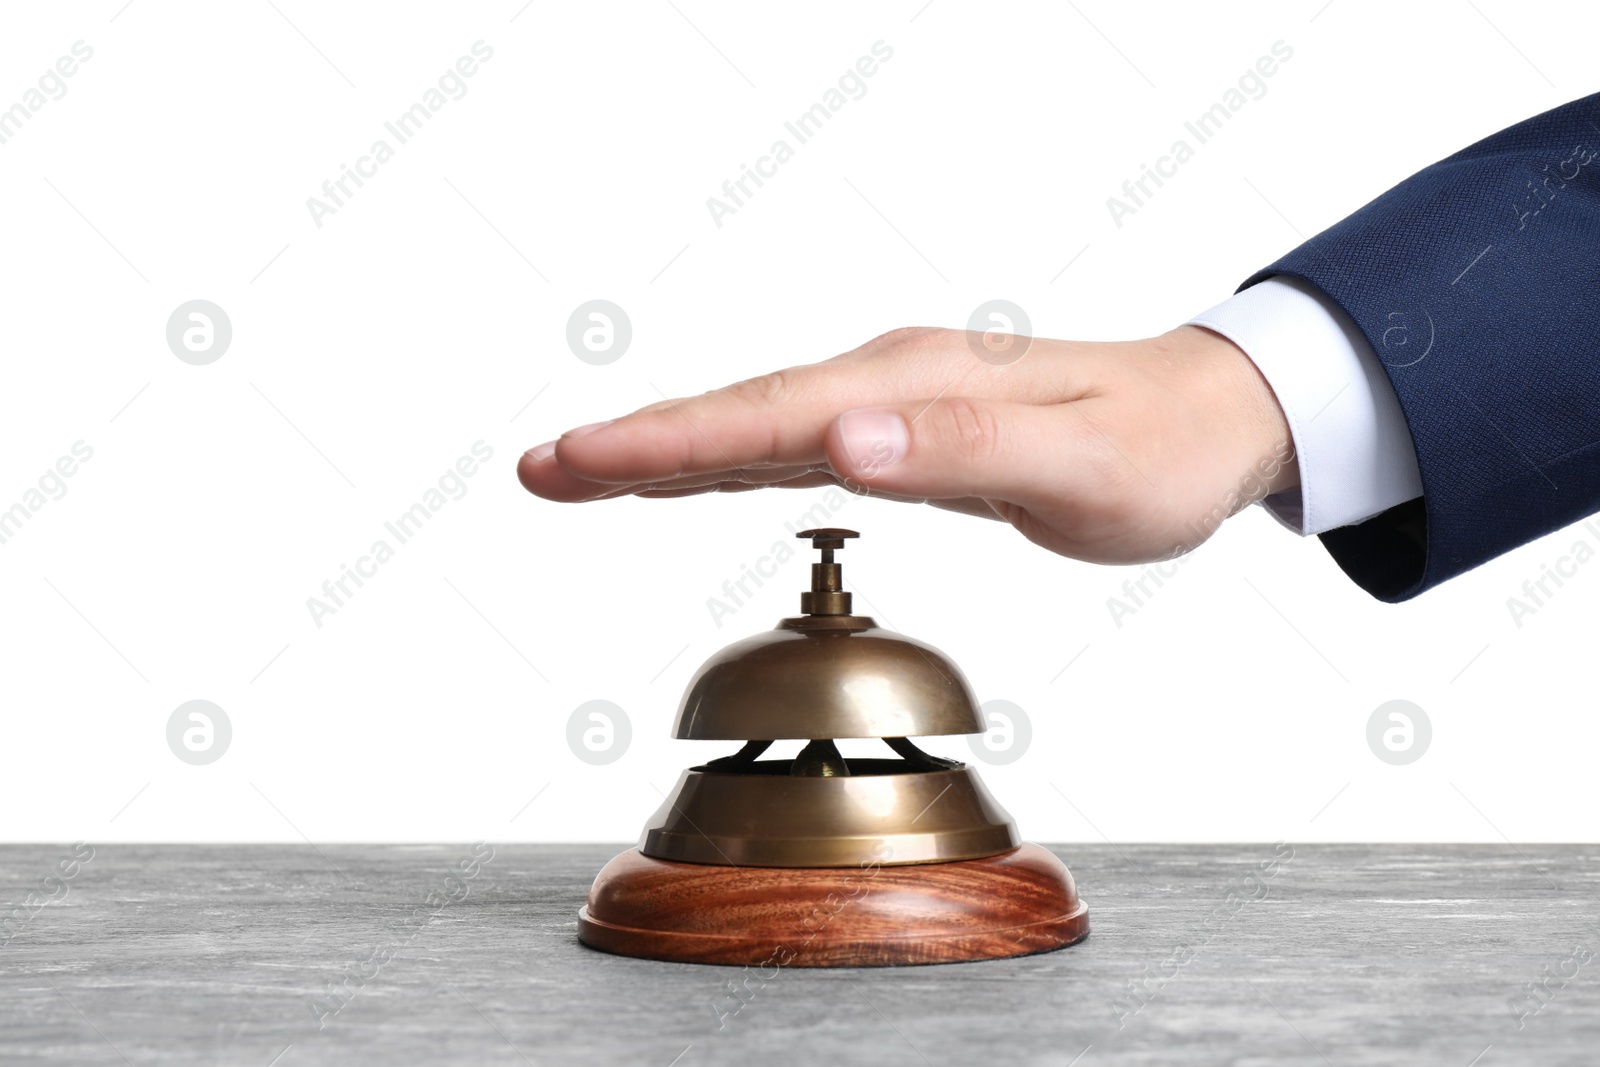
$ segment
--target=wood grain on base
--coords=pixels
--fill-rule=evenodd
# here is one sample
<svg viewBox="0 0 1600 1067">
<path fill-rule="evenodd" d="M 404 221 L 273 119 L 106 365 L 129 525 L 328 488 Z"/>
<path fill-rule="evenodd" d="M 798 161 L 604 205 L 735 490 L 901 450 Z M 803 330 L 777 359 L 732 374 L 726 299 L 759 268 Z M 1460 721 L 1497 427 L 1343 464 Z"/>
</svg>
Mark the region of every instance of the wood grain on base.
<svg viewBox="0 0 1600 1067">
<path fill-rule="evenodd" d="M 864 868 L 746 868 L 681 863 L 646 857 L 634 849 L 616 856 L 599 874 L 579 915 L 579 937 L 585 944 L 611 953 L 662 960 L 775 967 L 875 966 L 937 963 L 1016 956 L 1062 948 L 1088 936 L 1087 906 L 1078 899 L 1071 873 L 1050 851 L 1026 843 L 1013 851 L 980 860 Z"/>
</svg>

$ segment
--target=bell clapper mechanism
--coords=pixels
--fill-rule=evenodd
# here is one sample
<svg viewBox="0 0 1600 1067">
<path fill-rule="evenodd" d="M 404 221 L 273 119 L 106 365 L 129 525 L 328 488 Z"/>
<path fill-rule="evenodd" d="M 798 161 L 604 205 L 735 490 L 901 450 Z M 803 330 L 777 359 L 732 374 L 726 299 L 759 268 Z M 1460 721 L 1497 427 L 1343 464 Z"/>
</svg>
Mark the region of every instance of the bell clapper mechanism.
<svg viewBox="0 0 1600 1067">
<path fill-rule="evenodd" d="M 967 765 L 925 753 L 910 738 L 983 733 L 986 727 L 975 696 L 960 670 L 934 647 L 879 627 L 871 617 L 855 615 L 835 555 L 857 532 L 833 528 L 801 531 L 821 553 L 797 616 L 721 650 L 698 669 L 679 706 L 674 737 L 743 742 L 738 751 L 687 770 L 646 827 L 638 847 L 616 857 L 598 876 L 578 921 L 581 941 L 606 951 L 666 960 L 799 966 L 855 966 L 945 962 L 1019 955 L 1065 947 L 1088 935 L 1087 911 L 1064 864 L 1041 846 L 1023 843 L 1013 822 Z M 896 758 L 845 758 L 837 740 L 880 738 Z M 793 759 L 761 759 L 779 739 L 805 742 Z"/>
</svg>

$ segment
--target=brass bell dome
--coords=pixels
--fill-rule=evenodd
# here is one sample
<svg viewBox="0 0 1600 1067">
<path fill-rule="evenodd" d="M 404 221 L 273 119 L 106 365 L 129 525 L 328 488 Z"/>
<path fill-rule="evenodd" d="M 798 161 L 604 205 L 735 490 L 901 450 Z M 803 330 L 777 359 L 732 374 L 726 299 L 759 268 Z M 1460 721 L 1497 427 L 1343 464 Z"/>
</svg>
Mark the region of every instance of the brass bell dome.
<svg viewBox="0 0 1600 1067">
<path fill-rule="evenodd" d="M 841 568 L 832 555 L 856 532 L 832 528 L 801 531 L 823 555 L 812 567 L 812 588 L 801 595 L 802 616 L 781 620 L 775 629 L 732 644 L 706 662 L 691 681 L 679 706 L 674 733 L 677 738 L 745 741 L 741 751 L 686 771 L 644 831 L 639 849 L 646 856 L 683 862 L 737 866 L 822 867 L 874 862 L 892 866 L 997 856 L 1021 844 L 1014 823 L 967 766 L 920 751 L 910 737 L 983 733 L 986 727 L 973 691 L 958 668 L 936 648 L 878 627 L 870 617 L 851 615 L 851 594 L 843 590 Z M 844 758 L 833 742 L 841 738 L 879 738 L 900 758 Z M 776 740 L 808 741 L 793 760 L 759 759 Z"/>
<path fill-rule="evenodd" d="M 781 620 L 775 629 L 731 644 L 708 660 L 691 680 L 679 707 L 673 735 L 680 739 L 753 740 L 911 737 L 983 733 L 986 728 L 976 698 L 960 670 L 935 647 L 877 626 L 871 617 L 851 615 L 851 593 L 842 590 L 842 569 L 832 555 L 857 533 L 848 530 L 820 529 L 801 531 L 823 555 L 812 567 L 812 589 L 802 594 L 802 616 Z"/>
</svg>

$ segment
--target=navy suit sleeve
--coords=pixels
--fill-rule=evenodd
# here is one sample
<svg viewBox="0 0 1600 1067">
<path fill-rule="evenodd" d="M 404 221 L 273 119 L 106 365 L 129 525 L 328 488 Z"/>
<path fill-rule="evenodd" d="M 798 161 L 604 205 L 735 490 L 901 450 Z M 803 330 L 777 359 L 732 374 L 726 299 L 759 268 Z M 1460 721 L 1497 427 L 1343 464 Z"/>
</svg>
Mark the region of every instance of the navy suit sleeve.
<svg viewBox="0 0 1600 1067">
<path fill-rule="evenodd" d="M 1349 313 L 1383 363 L 1409 427 L 1420 469 L 1423 496 L 1358 524 L 1321 534 L 1324 545 L 1349 577 L 1381 601 L 1401 602 L 1502 553 L 1600 510 L 1600 93 L 1544 113 L 1485 139 L 1418 173 L 1245 281 L 1241 290 L 1276 274 L 1303 278 L 1319 288 Z"/>
</svg>

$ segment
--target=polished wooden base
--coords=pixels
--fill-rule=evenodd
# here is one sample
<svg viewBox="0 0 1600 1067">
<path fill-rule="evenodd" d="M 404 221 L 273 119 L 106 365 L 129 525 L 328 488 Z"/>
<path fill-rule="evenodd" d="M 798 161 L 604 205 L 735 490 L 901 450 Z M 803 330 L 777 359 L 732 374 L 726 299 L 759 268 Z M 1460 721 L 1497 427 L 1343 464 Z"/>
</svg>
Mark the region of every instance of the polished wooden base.
<svg viewBox="0 0 1600 1067">
<path fill-rule="evenodd" d="M 1025 844 L 1012 851 L 983 859 L 911 865 L 832 868 L 739 867 L 683 863 L 646 857 L 635 848 L 616 856 L 599 874 L 578 917 L 581 942 L 611 953 L 661 960 L 774 967 L 885 966 L 991 959 L 1049 951 L 1078 942 L 1088 935 L 1087 906 L 1079 900 L 1071 874 L 1058 858 L 1039 845 Z"/>
</svg>

